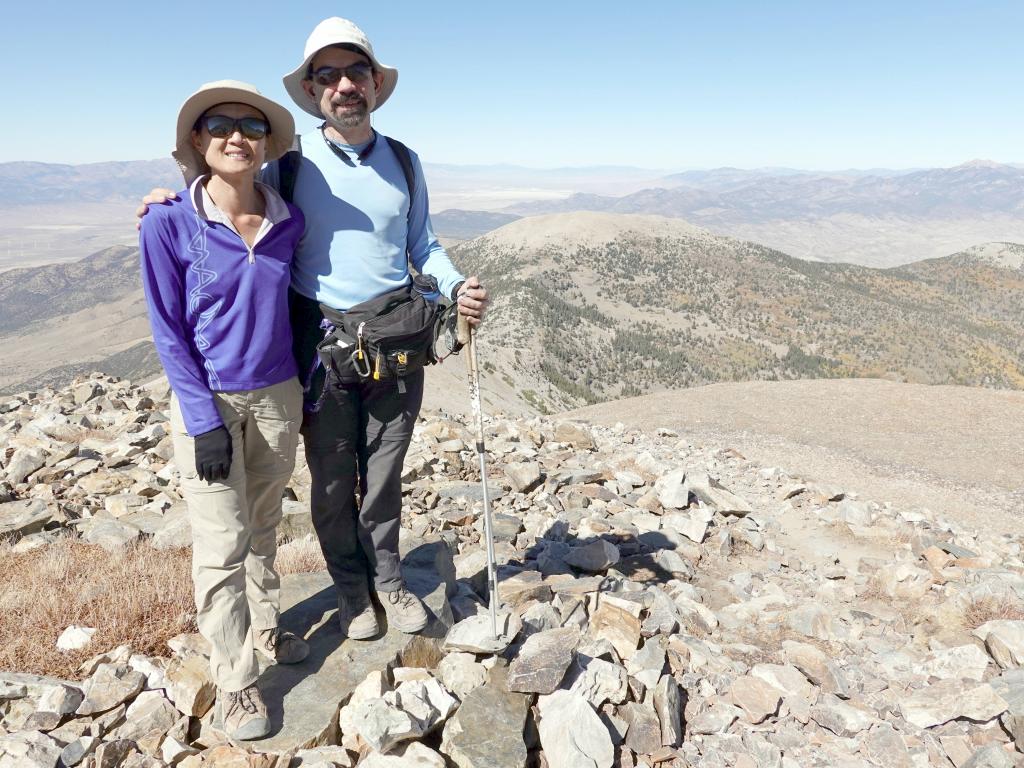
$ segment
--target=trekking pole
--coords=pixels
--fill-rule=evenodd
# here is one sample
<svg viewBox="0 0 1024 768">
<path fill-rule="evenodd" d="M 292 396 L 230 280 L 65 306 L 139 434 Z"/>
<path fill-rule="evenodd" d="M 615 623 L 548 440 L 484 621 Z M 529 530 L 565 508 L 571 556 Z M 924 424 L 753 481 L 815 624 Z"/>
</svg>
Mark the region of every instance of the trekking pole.
<svg viewBox="0 0 1024 768">
<path fill-rule="evenodd" d="M 467 360 L 469 372 L 471 401 L 477 429 L 476 448 L 479 459 L 483 499 L 484 523 L 487 553 L 487 576 L 492 634 L 496 641 L 498 637 L 497 618 L 498 594 L 496 567 L 490 503 L 487 482 L 487 474 L 485 457 L 484 426 L 480 392 L 476 342 L 476 330 L 472 328 L 465 317 L 459 314 L 457 324 L 457 340 L 469 349 Z"/>
</svg>

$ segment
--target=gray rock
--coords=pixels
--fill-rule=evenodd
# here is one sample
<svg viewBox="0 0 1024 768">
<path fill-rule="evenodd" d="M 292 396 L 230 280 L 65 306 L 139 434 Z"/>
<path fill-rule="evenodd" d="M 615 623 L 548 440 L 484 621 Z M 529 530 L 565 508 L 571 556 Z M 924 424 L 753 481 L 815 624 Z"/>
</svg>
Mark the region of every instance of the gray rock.
<svg viewBox="0 0 1024 768">
<path fill-rule="evenodd" d="M 62 753 L 62 746 L 38 731 L 26 731 L 0 737 L 0 768 L 55 768 Z"/>
<path fill-rule="evenodd" d="M 85 697 L 82 690 L 75 686 L 60 684 L 52 687 L 40 698 L 38 706 L 39 711 L 55 713 L 59 715 L 68 715 L 76 712 Z"/>
<path fill-rule="evenodd" d="M 709 509 L 700 509 L 688 510 L 684 512 L 673 512 L 665 514 L 662 519 L 662 527 L 680 533 L 692 541 L 699 544 L 705 540 L 712 517 Z"/>
<path fill-rule="evenodd" d="M 688 730 L 691 734 L 708 735 L 725 733 L 730 727 L 743 713 L 738 707 L 719 701 L 702 711 L 688 723 Z"/>
<path fill-rule="evenodd" d="M 629 702 L 617 708 L 617 714 L 628 724 L 624 743 L 631 751 L 644 755 L 649 755 L 658 751 L 662 745 L 660 722 L 654 707 L 636 702 Z"/>
<path fill-rule="evenodd" d="M 399 745 L 392 754 L 369 753 L 359 764 L 360 768 L 445 768 L 446 764 L 444 757 L 423 744 L 416 742 Z M 329 764 L 333 766 L 336 762 L 332 759 Z M 302 766 L 310 765 L 303 761 Z"/>
<path fill-rule="evenodd" d="M 989 684 L 965 686 L 961 681 L 943 680 L 918 690 L 899 701 L 900 714 L 909 722 L 921 728 L 927 728 L 960 718 L 967 718 L 975 721 L 986 722 L 998 717 L 1008 708 L 1007 702 L 997 695 Z"/>
<path fill-rule="evenodd" d="M 703 503 L 723 515 L 745 516 L 753 511 L 749 503 L 726 488 L 717 480 L 704 473 L 692 473 L 685 478 L 689 490 Z"/>
<path fill-rule="evenodd" d="M 46 502 L 40 499 L 27 499 L 7 502 L 0 505 L 0 536 L 14 534 L 25 536 L 41 531 L 53 519 L 54 513 L 48 506 Z"/>
<path fill-rule="evenodd" d="M 746 721 L 752 724 L 759 724 L 777 712 L 782 699 L 782 692 L 770 685 L 760 678 L 749 676 L 743 676 L 734 681 L 730 689 L 731 702 L 743 711 Z"/>
<path fill-rule="evenodd" d="M 201 717 L 209 711 L 216 699 L 216 687 L 212 679 L 209 663 L 204 655 L 191 654 L 183 657 L 172 658 L 165 670 L 167 696 L 180 713 L 193 717 Z"/>
<path fill-rule="evenodd" d="M 579 630 L 574 627 L 565 627 L 539 632 L 530 636 L 523 645 L 509 667 L 508 674 L 508 686 L 510 691 L 546 694 L 553 692 L 562 680 L 573 658 L 573 652 L 580 640 Z"/>
<path fill-rule="evenodd" d="M 458 706 L 458 701 L 448 693 L 440 683 L 428 674 L 425 679 L 408 680 L 403 682 L 392 692 L 385 693 L 384 699 L 411 715 L 419 724 L 424 735 L 441 725 Z"/>
<path fill-rule="evenodd" d="M 67 744 L 60 755 L 60 760 L 62 765 L 68 768 L 73 768 L 79 764 L 96 749 L 100 742 L 98 738 L 91 736 L 81 736 Z"/>
<path fill-rule="evenodd" d="M 503 650 L 510 644 L 521 628 L 521 622 L 516 614 L 498 613 L 498 636 L 494 637 L 489 611 L 485 613 L 467 618 L 453 625 L 446 635 L 444 642 L 444 650 L 460 650 L 478 653 L 497 653 Z"/>
<path fill-rule="evenodd" d="M 119 493 L 121 494 L 110 495 L 104 498 L 104 509 L 116 518 L 122 517 L 144 506 L 149 501 L 146 497 L 133 493 Z"/>
<path fill-rule="evenodd" d="M 145 676 L 124 664 L 101 664 L 84 685 L 85 698 L 77 710 L 78 715 L 93 715 L 108 711 L 136 696 L 143 688 L 146 681 Z"/>
<path fill-rule="evenodd" d="M 870 731 L 863 737 L 861 744 L 861 753 L 874 764 L 888 768 L 913 768 L 914 764 L 904 739 L 889 723 L 881 722 L 872 727 Z"/>
<path fill-rule="evenodd" d="M 1024 620 L 1007 620 L 1003 619 L 986 622 L 977 628 L 973 633 L 984 642 L 989 653 L 999 666 L 1004 669 L 1018 668 L 1024 666 Z"/>
<path fill-rule="evenodd" d="M 438 678 L 444 686 L 461 700 L 465 699 L 470 692 L 486 682 L 488 678 L 488 670 L 481 664 L 476 661 L 473 653 L 450 652 L 438 664 L 436 672 Z"/>
<path fill-rule="evenodd" d="M 867 730 L 876 723 L 877 719 L 866 712 L 838 699 L 833 696 L 826 696 L 817 703 L 811 710 L 810 716 L 818 724 L 840 737 L 853 737 L 862 732 Z"/>
<path fill-rule="evenodd" d="M 990 744 L 977 750 L 961 768 L 1014 768 L 1014 766 L 1019 764 L 999 744 Z"/>
<path fill-rule="evenodd" d="M 98 545 L 110 552 L 117 552 L 129 544 L 137 542 L 141 537 L 142 533 L 140 529 L 135 526 L 121 521 L 101 518 L 93 518 L 83 528 L 82 539 L 89 543 Z"/>
<path fill-rule="evenodd" d="M 564 686 L 571 691 L 583 697 L 596 709 L 600 707 L 607 701 L 617 704 L 624 702 L 629 690 L 626 671 L 623 667 L 601 659 L 578 653 L 574 662 L 568 671 Z"/>
<path fill-rule="evenodd" d="M 915 666 L 915 671 L 926 677 L 935 677 L 941 679 L 965 679 L 979 682 L 983 679 L 990 662 L 988 655 L 976 645 L 965 645 L 952 648 L 940 649 L 929 653 L 921 663 Z"/>
<path fill-rule="evenodd" d="M 151 544 L 155 549 L 162 550 L 190 548 L 192 544 L 192 531 L 186 507 L 182 505 L 178 507 L 172 507 L 164 516 L 163 523 L 153 536 Z"/>
<path fill-rule="evenodd" d="M 420 737 L 426 732 L 424 726 L 412 715 L 382 698 L 368 700 L 355 705 L 351 714 L 351 720 L 354 728 L 363 739 L 378 752 L 388 752 L 401 742 Z"/>
<path fill-rule="evenodd" d="M 523 735 L 530 699 L 528 695 L 507 691 L 506 670 L 499 666 L 493 670 L 487 683 L 472 690 L 464 699 L 462 705 L 445 725 L 441 749 L 459 768 L 524 768 L 527 760 L 527 749 Z"/>
<path fill-rule="evenodd" d="M 540 484 L 543 478 L 540 462 L 520 462 L 505 464 L 504 472 L 515 492 L 527 493 Z"/>
<path fill-rule="evenodd" d="M 587 701 L 577 694 L 562 689 L 549 695 L 538 697 L 538 706 L 540 713 L 539 738 L 550 768 L 611 768 L 614 760 L 614 749 L 610 735 L 606 727 Z"/>
<path fill-rule="evenodd" d="M 114 730 L 113 737 L 119 739 L 125 739 L 137 742 L 147 735 L 153 732 L 165 733 L 171 729 L 180 717 L 177 709 L 160 692 L 150 691 L 139 695 L 126 710 L 126 722 Z"/>
<path fill-rule="evenodd" d="M 686 483 L 686 470 L 674 470 L 663 475 L 656 480 L 653 489 L 657 495 L 658 501 L 664 509 L 682 509 L 688 507 L 690 491 Z"/>
<path fill-rule="evenodd" d="M 783 641 L 783 647 L 784 655 L 789 662 L 798 669 L 813 683 L 821 688 L 825 693 L 832 693 L 842 698 L 849 698 L 849 685 L 841 669 L 821 651 L 814 647 L 807 644 L 790 641 Z"/>
<path fill-rule="evenodd" d="M 653 700 L 660 724 L 661 742 L 663 746 L 676 747 L 681 746 L 683 739 L 683 732 L 682 715 L 683 707 L 681 690 L 672 675 L 666 674 L 659 681 L 655 688 Z"/>
<path fill-rule="evenodd" d="M 583 546 L 570 549 L 563 559 L 567 564 L 591 573 L 600 573 L 619 562 L 620 556 L 618 548 L 603 538 L 589 543 Z"/>
<path fill-rule="evenodd" d="M 4 467 L 4 471 L 8 482 L 15 485 L 25 482 L 30 475 L 46 465 L 46 452 L 40 447 L 23 446 L 16 449 Z"/>
<path fill-rule="evenodd" d="M 593 438 L 588 430 L 585 426 L 575 423 L 567 421 L 561 421 L 556 424 L 554 434 L 554 439 L 556 442 L 567 443 L 578 449 L 592 450 L 596 447 L 594 443 Z"/>
</svg>

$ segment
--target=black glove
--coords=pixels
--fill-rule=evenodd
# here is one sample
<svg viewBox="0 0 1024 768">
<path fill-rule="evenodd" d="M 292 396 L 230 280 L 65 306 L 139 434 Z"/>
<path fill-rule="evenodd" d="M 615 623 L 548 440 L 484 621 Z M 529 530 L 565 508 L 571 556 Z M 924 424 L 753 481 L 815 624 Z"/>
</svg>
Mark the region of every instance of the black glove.
<svg viewBox="0 0 1024 768">
<path fill-rule="evenodd" d="M 222 426 L 194 437 L 196 470 L 200 479 L 210 482 L 217 480 L 226 480 L 229 474 L 232 458 L 232 443 L 231 438 L 226 428 Z"/>
</svg>

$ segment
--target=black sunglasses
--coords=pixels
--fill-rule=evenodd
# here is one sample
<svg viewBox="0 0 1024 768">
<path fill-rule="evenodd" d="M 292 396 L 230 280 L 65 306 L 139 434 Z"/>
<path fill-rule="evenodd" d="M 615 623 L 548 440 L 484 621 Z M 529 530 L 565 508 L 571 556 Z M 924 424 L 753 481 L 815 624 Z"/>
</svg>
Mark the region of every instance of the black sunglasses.
<svg viewBox="0 0 1024 768">
<path fill-rule="evenodd" d="M 327 66 L 321 67 L 310 73 L 310 79 L 322 86 L 330 86 L 340 82 L 343 77 L 347 77 L 352 83 L 362 83 L 369 79 L 374 68 L 368 63 L 358 62 L 345 67 L 337 67 Z"/>
<path fill-rule="evenodd" d="M 246 139 L 255 140 L 264 138 L 271 132 L 269 123 L 265 119 L 253 117 L 233 118 L 222 115 L 207 115 L 200 118 L 196 124 L 197 130 L 204 128 L 213 138 L 227 138 L 239 130 Z"/>
</svg>

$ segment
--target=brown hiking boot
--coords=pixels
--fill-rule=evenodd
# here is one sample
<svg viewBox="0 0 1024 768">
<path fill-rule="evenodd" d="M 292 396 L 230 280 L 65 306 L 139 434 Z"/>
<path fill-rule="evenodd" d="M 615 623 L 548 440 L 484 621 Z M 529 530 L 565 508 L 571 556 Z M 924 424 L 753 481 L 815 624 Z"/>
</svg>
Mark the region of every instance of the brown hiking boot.
<svg viewBox="0 0 1024 768">
<path fill-rule="evenodd" d="M 379 627 L 374 606 L 367 592 L 357 596 L 338 594 L 338 618 L 342 636 L 356 640 L 365 640 L 378 635 Z"/>
<path fill-rule="evenodd" d="M 264 655 L 280 664 L 292 664 L 299 663 L 309 655 L 309 647 L 306 642 L 291 632 L 285 632 L 276 627 L 259 631 L 256 647 Z"/>
<path fill-rule="evenodd" d="M 427 612 L 422 602 L 403 585 L 392 592 L 377 591 L 378 596 L 385 610 L 388 620 L 389 626 L 405 633 L 415 633 L 424 629 L 428 620 Z"/>
<path fill-rule="evenodd" d="M 218 688 L 217 701 L 222 730 L 232 739 L 241 740 L 252 740 L 265 737 L 270 731 L 270 723 L 266 708 L 256 683 L 254 683 L 240 691 L 230 692 Z"/>
</svg>

